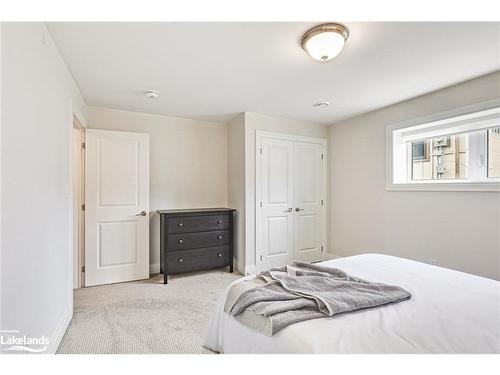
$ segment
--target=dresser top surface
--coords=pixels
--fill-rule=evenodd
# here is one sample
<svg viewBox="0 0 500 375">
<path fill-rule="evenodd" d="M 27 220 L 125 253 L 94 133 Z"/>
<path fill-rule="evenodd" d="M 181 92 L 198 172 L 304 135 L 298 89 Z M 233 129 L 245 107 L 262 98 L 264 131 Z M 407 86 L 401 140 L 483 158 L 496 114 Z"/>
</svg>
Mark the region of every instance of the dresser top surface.
<svg viewBox="0 0 500 375">
<path fill-rule="evenodd" d="M 184 209 L 162 210 L 157 210 L 157 212 L 161 215 L 181 215 L 185 214 L 190 215 L 194 214 L 194 215 L 198 214 L 223 213 L 228 213 L 236 211 L 236 210 L 232 208 L 227 208 L 220 207 L 216 208 L 210 208 L 188 209 Z"/>
</svg>

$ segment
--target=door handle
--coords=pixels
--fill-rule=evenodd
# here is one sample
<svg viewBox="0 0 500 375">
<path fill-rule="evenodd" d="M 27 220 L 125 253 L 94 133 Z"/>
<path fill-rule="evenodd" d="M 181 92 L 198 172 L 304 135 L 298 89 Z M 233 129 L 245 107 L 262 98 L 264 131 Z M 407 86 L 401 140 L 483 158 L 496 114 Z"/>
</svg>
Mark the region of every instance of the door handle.
<svg viewBox="0 0 500 375">
<path fill-rule="evenodd" d="M 283 212 L 286 212 L 284 213 L 288 212 L 292 212 L 293 210 L 293 208 L 289 208 Z"/>
<path fill-rule="evenodd" d="M 301 208 L 295 208 L 295 210 L 296 212 L 303 211 L 305 210 Z"/>
<path fill-rule="evenodd" d="M 134 215 L 137 216 L 146 216 L 147 215 L 146 211 L 144 211 L 140 212 L 141 213 Z"/>
</svg>

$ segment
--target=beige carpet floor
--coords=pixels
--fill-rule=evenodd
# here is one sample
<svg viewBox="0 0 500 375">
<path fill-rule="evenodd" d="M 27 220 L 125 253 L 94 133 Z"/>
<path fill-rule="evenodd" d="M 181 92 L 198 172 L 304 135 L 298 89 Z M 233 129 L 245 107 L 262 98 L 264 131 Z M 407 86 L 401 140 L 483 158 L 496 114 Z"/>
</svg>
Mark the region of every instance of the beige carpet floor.
<svg viewBox="0 0 500 375">
<path fill-rule="evenodd" d="M 241 276 L 237 273 L 230 274 L 222 269 L 204 272 L 172 276 L 166 286 L 162 282 L 162 275 L 157 275 L 148 280 L 93 287 L 75 290 L 74 299 L 74 315 L 57 353 L 69 354 L 146 353 L 186 354 L 209 353 L 202 345 L 217 298 L 228 284 Z"/>
</svg>

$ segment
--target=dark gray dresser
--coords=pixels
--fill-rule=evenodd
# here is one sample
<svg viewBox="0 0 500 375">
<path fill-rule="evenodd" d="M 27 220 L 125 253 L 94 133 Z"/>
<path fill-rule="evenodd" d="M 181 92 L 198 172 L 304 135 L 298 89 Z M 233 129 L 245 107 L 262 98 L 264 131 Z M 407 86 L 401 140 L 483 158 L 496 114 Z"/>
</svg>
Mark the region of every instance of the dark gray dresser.
<svg viewBox="0 0 500 375">
<path fill-rule="evenodd" d="M 164 210 L 158 210 L 160 217 L 160 247 L 161 269 L 164 275 L 164 284 L 168 283 L 168 275 L 190 272 L 207 269 L 229 266 L 229 271 L 233 273 L 233 217 L 234 209 L 226 208 L 212 208 L 206 209 Z"/>
</svg>

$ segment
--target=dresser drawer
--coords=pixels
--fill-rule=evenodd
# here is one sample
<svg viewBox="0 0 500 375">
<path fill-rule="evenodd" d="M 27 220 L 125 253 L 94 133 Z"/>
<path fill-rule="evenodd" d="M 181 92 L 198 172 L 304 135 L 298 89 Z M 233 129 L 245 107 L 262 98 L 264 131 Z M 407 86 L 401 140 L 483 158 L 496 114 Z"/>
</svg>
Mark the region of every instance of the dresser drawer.
<svg viewBox="0 0 500 375">
<path fill-rule="evenodd" d="M 167 233 L 182 233 L 208 231 L 230 229 L 230 215 L 204 215 L 202 216 L 176 217 L 167 219 Z"/>
<path fill-rule="evenodd" d="M 229 264 L 229 246 L 218 246 L 216 247 L 182 250 L 167 253 L 168 270 L 168 274 L 188 272 L 211 268 L 216 268 L 225 266 Z"/>
<path fill-rule="evenodd" d="M 203 232 L 196 233 L 176 234 L 167 236 L 167 247 L 168 251 L 190 249 L 194 248 L 218 246 L 226 245 L 230 243 L 230 239 L 231 231 L 225 230 L 221 231 Z"/>
</svg>

